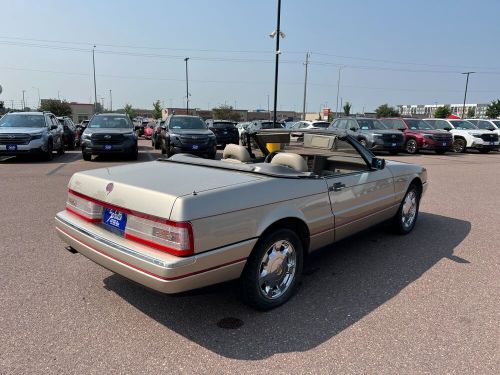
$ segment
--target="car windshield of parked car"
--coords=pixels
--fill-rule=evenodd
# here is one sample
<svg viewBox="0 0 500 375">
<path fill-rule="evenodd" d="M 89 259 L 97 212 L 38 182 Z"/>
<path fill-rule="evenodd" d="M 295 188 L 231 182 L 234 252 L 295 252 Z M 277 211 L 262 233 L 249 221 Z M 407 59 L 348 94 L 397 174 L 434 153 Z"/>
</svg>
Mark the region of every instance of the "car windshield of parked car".
<svg viewBox="0 0 500 375">
<path fill-rule="evenodd" d="M 497 128 L 500 128 L 500 120 L 492 120 L 491 122 L 495 124 Z"/>
<path fill-rule="evenodd" d="M 403 121 L 399 119 L 384 119 L 380 120 L 388 129 L 401 130 L 405 130 L 406 128 Z"/>
<path fill-rule="evenodd" d="M 461 130 L 478 129 L 476 126 L 471 123 L 467 121 L 461 120 L 450 120 L 450 122 L 455 128 L 456 129 Z"/>
<path fill-rule="evenodd" d="M 490 123 L 486 121 L 479 121 L 479 122 L 475 124 L 479 129 L 486 130 L 495 130 L 495 127 Z"/>
<path fill-rule="evenodd" d="M 121 129 L 126 128 L 130 128 L 132 127 L 125 117 L 113 116 L 94 116 L 87 127 L 90 128 L 119 128 Z"/>
<path fill-rule="evenodd" d="M 321 121 L 322 122 L 316 122 L 312 123 L 313 126 L 319 128 L 325 129 L 329 127 L 330 125 L 330 123 Z"/>
<path fill-rule="evenodd" d="M 233 128 L 235 127 L 233 123 L 229 122 L 214 122 L 212 125 L 213 128 L 218 128 L 216 129 L 223 128 Z"/>
<path fill-rule="evenodd" d="M 358 123 L 360 127 L 360 129 L 365 130 L 372 130 L 370 129 L 383 130 L 388 128 L 381 122 L 381 121 L 373 119 L 357 119 Z"/>
<path fill-rule="evenodd" d="M 0 121 L 0 127 L 5 128 L 41 128 L 46 126 L 45 124 L 44 115 L 30 115 L 10 114 L 6 114 Z"/>
<path fill-rule="evenodd" d="M 413 130 L 432 130 L 434 129 L 430 124 L 423 120 L 417 119 L 407 119 L 406 122 L 409 128 Z"/>
<path fill-rule="evenodd" d="M 191 117 L 172 117 L 169 124 L 170 129 L 185 129 L 189 130 L 194 129 L 206 129 L 206 127 L 202 119 L 201 118 Z"/>
</svg>

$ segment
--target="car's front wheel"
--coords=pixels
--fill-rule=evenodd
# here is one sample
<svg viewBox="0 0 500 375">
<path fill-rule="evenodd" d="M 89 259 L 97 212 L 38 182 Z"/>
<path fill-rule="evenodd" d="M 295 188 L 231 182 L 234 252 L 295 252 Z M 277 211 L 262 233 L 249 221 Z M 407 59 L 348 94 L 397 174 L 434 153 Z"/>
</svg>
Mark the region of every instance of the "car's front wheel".
<svg viewBox="0 0 500 375">
<path fill-rule="evenodd" d="M 401 203 L 398 211 L 394 219 L 394 227 L 397 232 L 401 234 L 407 234 L 411 232 L 415 226 L 418 215 L 419 210 L 420 194 L 420 190 L 415 184 L 411 184 L 406 193 Z"/>
<path fill-rule="evenodd" d="M 44 154 L 44 156 L 45 160 L 49 161 L 53 159 L 53 145 L 52 140 L 49 140 L 48 144 L 47 145 L 47 150 Z"/>
<path fill-rule="evenodd" d="M 303 256 L 303 248 L 302 243 L 296 233 L 289 229 L 278 229 L 260 240 L 256 246 L 248 259 L 241 277 L 241 282 L 244 301 L 249 305 L 260 310 L 270 310 L 286 302 L 293 295 L 297 288 L 302 274 Z"/>
<path fill-rule="evenodd" d="M 92 154 L 90 153 L 88 153 L 83 150 L 82 151 L 82 156 L 83 160 L 87 161 L 91 161 L 92 157 Z"/>
<path fill-rule="evenodd" d="M 458 138 L 454 140 L 453 145 L 453 149 L 455 153 L 464 153 L 466 150 L 466 143 L 465 139 L 459 138 Z"/>
</svg>

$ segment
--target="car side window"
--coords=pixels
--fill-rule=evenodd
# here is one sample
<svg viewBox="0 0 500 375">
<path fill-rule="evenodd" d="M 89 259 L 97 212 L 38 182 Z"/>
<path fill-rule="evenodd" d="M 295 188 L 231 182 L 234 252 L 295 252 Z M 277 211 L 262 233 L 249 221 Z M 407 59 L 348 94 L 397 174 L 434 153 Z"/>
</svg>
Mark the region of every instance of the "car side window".
<svg viewBox="0 0 500 375">
<path fill-rule="evenodd" d="M 478 126 L 479 129 L 487 130 L 494 129 L 493 125 L 487 121 L 479 121 L 476 123 L 473 124 L 477 126 Z"/>
<path fill-rule="evenodd" d="M 328 156 L 324 156 L 325 160 L 322 168 L 321 175 L 326 177 L 331 176 L 335 176 L 345 174 L 357 173 L 370 170 L 369 166 L 365 160 L 355 147 L 347 141 L 339 139 L 336 139 L 335 146 Z"/>
<path fill-rule="evenodd" d="M 308 124 L 303 122 L 301 122 L 301 124 L 299 126 L 300 129 L 307 128 L 308 126 Z"/>
<path fill-rule="evenodd" d="M 347 122 L 347 129 L 355 129 L 356 131 L 359 130 L 359 127 L 356 121 L 351 119 L 352 120 L 346 120 Z"/>
<path fill-rule="evenodd" d="M 346 120 L 340 119 L 338 120 L 336 120 L 335 125 L 336 128 L 339 129 L 346 129 Z"/>
<path fill-rule="evenodd" d="M 52 125 L 53 124 L 52 121 L 51 117 L 49 115 L 45 115 L 45 119 L 47 127 L 49 127 L 49 129 Z"/>
</svg>

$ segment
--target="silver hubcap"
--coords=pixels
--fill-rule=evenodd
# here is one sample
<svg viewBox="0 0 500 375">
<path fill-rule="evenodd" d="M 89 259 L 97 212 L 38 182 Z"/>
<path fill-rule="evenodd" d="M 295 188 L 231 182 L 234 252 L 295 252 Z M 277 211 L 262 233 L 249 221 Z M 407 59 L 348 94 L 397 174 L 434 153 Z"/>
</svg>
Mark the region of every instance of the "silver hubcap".
<svg viewBox="0 0 500 375">
<path fill-rule="evenodd" d="M 262 295 L 268 299 L 276 299 L 283 295 L 289 288 L 295 278 L 296 268 L 296 253 L 292 244 L 285 240 L 281 240 L 274 243 L 267 251 L 264 255 L 259 268 L 259 289 Z"/>
<path fill-rule="evenodd" d="M 415 219 L 417 211 L 417 196 L 414 190 L 411 190 L 406 196 L 403 203 L 402 212 L 402 222 L 405 228 L 410 228 L 413 223 Z"/>
</svg>

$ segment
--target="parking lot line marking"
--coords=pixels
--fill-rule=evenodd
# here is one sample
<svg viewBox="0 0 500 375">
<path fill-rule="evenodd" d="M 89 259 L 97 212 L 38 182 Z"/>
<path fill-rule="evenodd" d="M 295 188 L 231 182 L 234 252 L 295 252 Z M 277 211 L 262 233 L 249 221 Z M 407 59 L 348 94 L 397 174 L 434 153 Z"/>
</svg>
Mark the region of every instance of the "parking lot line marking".
<svg viewBox="0 0 500 375">
<path fill-rule="evenodd" d="M 63 168 L 68 164 L 72 162 L 77 160 L 80 156 L 79 152 L 78 154 L 74 154 L 72 158 L 69 160 L 62 163 L 58 166 L 45 174 L 48 176 L 52 175 L 54 174 Z"/>
</svg>

